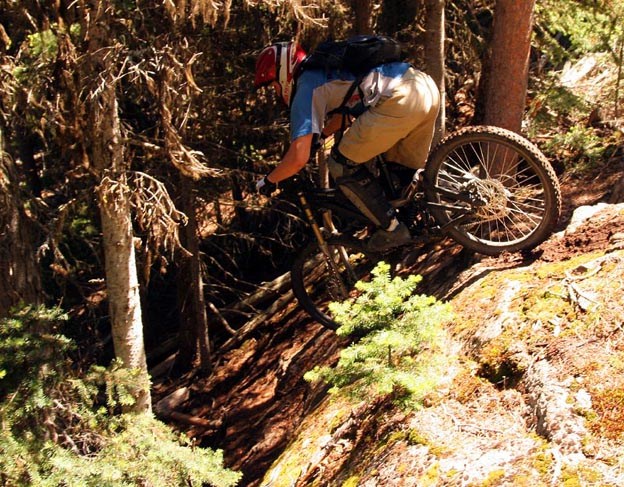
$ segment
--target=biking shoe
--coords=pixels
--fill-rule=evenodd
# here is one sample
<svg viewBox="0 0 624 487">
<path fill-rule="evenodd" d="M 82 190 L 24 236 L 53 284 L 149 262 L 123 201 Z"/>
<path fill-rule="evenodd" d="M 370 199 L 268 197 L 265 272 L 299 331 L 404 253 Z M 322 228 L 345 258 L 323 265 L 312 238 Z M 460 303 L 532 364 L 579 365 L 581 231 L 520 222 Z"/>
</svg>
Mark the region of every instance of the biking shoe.
<svg viewBox="0 0 624 487">
<path fill-rule="evenodd" d="M 366 245 L 367 249 L 374 252 L 379 252 L 410 243 L 412 239 L 411 235 L 406 225 L 402 223 L 400 223 L 395 230 L 391 231 L 380 229 L 373 234 Z"/>
</svg>

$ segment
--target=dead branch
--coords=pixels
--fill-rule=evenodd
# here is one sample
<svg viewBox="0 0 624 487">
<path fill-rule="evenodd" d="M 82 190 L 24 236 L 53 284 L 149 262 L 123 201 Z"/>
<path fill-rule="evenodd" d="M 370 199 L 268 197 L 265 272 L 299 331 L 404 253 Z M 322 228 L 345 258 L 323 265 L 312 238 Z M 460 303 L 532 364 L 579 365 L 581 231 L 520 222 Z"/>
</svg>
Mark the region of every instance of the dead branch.
<svg viewBox="0 0 624 487">
<path fill-rule="evenodd" d="M 157 93 L 159 98 L 161 125 L 164 136 L 164 147 L 170 161 L 182 174 L 195 180 L 207 176 L 218 176 L 220 172 L 205 165 L 203 161 L 204 155 L 199 151 L 190 149 L 183 143 L 181 132 L 186 124 L 185 116 L 180 117 L 175 114 L 185 106 L 178 103 L 180 99 L 191 100 L 190 90 L 194 89 L 191 84 L 186 83 L 187 91 L 184 97 L 174 87 L 179 85 L 182 77 L 188 77 L 189 68 L 179 61 L 172 52 L 166 52 L 161 59 L 155 60 L 157 71 L 159 75 L 158 80 Z M 187 111 L 190 107 L 190 103 L 186 104 Z M 188 62 L 193 63 L 195 57 Z"/>
<path fill-rule="evenodd" d="M 285 2 L 282 0 L 264 0 L 263 3 L 271 9 L 276 10 L 280 9 L 284 14 L 292 17 L 304 26 L 309 26 L 313 25 L 322 27 L 327 25 L 327 18 L 317 16 L 317 13 L 321 13 L 325 4 L 329 4 L 329 2 L 321 1 L 292 0 Z M 255 1 L 249 1 L 250 4 L 255 4 Z"/>
<path fill-rule="evenodd" d="M 229 11 L 231 4 L 229 0 L 224 3 L 214 0 L 178 0 L 176 1 L 168 1 L 164 2 L 165 9 L 173 22 L 179 24 L 190 19 L 193 26 L 195 26 L 198 19 L 202 22 L 209 25 L 214 25 L 219 18 L 219 14 L 223 15 L 226 19 L 229 18 Z"/>
<path fill-rule="evenodd" d="M 130 200 L 137 222 L 142 230 L 148 233 L 149 246 L 153 249 L 163 248 L 171 251 L 175 249 L 184 250 L 179 240 L 179 226 L 186 224 L 187 218 L 183 213 L 177 210 L 163 183 L 144 173 L 134 172 L 131 179 L 134 189 L 131 193 Z"/>
<path fill-rule="evenodd" d="M 294 295 L 292 291 L 290 291 L 276 301 L 264 312 L 257 315 L 238 330 L 235 335 L 224 343 L 221 348 L 223 352 L 236 347 L 248 337 L 256 328 L 269 319 L 273 315 L 288 305 L 294 299 Z"/>
<path fill-rule="evenodd" d="M 222 347 L 222 351 L 233 349 L 260 325 L 272 315 L 287 306 L 294 298 L 292 290 L 276 301 L 264 312 L 256 315 L 238 330 L 233 329 L 218 308 L 208 301 L 207 306 L 213 318 L 232 336 Z M 263 285 L 258 291 L 242 302 L 228 308 L 228 312 L 248 310 L 253 310 L 257 304 L 271 297 L 277 293 L 283 293 L 286 288 L 290 288 L 290 273 L 286 273 L 272 281 Z M 154 377 L 162 375 L 172 366 L 176 354 L 174 353 L 150 369 L 150 374 Z M 170 340 L 150 355 L 160 355 L 174 349 L 177 345 L 177 340 Z"/>
<path fill-rule="evenodd" d="M 235 335 L 236 331 L 230 326 L 228 322 L 223 316 L 216 306 L 211 302 L 207 302 L 207 307 L 210 312 L 212 318 L 216 321 L 231 335 Z"/>
<path fill-rule="evenodd" d="M 243 300 L 224 310 L 230 313 L 243 312 L 257 309 L 258 304 L 275 295 L 282 293 L 285 289 L 290 288 L 291 284 L 290 271 L 269 282 L 260 286 L 257 291 Z"/>
<path fill-rule="evenodd" d="M 224 343 L 222 347 L 223 351 L 228 350 L 236 346 L 247 338 L 256 328 L 273 315 L 288 305 L 294 298 L 294 292 L 289 291 L 278 299 L 264 312 L 257 315 L 238 330 L 235 336 Z M 319 280 L 326 271 L 322 266 L 316 266 L 308 277 L 308 282 L 312 284 Z M 276 286 L 282 286 L 287 283 L 290 284 L 290 273 L 281 276 L 271 283 Z M 306 268 L 314 267 L 315 262 L 309 262 Z M 258 296 L 262 295 L 264 291 L 261 291 Z"/>
<path fill-rule="evenodd" d="M 126 176 L 123 174 L 117 177 L 107 175 L 103 176 L 97 189 L 100 196 L 101 206 L 103 206 L 103 210 L 111 214 L 116 213 L 124 213 L 124 209 L 122 208 L 123 202 L 127 201 L 129 197 L 130 189 L 128 185 Z"/>
</svg>

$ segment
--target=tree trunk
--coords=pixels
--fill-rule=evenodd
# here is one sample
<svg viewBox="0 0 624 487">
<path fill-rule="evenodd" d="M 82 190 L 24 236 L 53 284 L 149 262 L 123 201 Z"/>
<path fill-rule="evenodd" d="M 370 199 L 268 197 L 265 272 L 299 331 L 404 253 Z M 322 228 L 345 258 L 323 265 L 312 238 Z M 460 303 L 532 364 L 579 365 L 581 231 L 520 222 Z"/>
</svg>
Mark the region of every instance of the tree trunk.
<svg viewBox="0 0 624 487">
<path fill-rule="evenodd" d="M 132 409 L 136 411 L 150 411 L 151 402 L 143 335 L 142 313 L 130 211 L 129 192 L 123 172 L 116 171 L 123 163 L 123 148 L 120 142 L 120 131 L 116 97 L 114 88 L 105 88 L 100 97 L 101 113 L 96 109 L 94 114 L 93 134 L 98 138 L 92 142 L 93 162 L 95 166 L 111 168 L 102 170 L 103 175 L 98 191 L 103 239 L 107 293 L 115 354 L 127 368 L 140 370 L 145 376 L 142 386 L 135 393 L 136 403 Z"/>
<path fill-rule="evenodd" d="M 130 409 L 136 412 L 151 412 L 151 398 L 143 336 L 142 314 L 130 211 L 129 189 L 126 183 L 126 163 L 117 103 L 114 62 L 115 58 L 108 41 L 111 37 L 106 27 L 111 25 L 107 14 L 113 9 L 109 4 L 91 0 L 85 12 L 90 21 L 83 26 L 88 43 L 83 74 L 87 84 L 84 91 L 90 94 L 86 107 L 88 128 L 85 132 L 91 165 L 100 178 L 98 193 L 104 248 L 106 282 L 115 355 L 122 361 L 124 367 L 139 370 L 143 378 L 134 394 L 136 402 Z"/>
<path fill-rule="evenodd" d="M 353 29 L 355 35 L 372 34 L 372 0 L 351 0 L 351 6 L 354 16 L 354 22 Z"/>
<path fill-rule="evenodd" d="M 188 220 L 184 233 L 184 245 L 190 254 L 182 256 L 180 260 L 178 286 L 178 292 L 180 307 L 180 335 L 179 350 L 176 362 L 176 368 L 186 371 L 197 364 L 201 372 L 208 374 L 211 370 L 211 355 L 208 329 L 208 322 L 201 269 L 201 263 L 198 237 L 197 222 L 195 216 L 195 201 L 192 180 L 181 175 L 182 206 Z"/>
<path fill-rule="evenodd" d="M 486 73 L 484 78 L 485 84 L 483 92 L 485 113 L 483 121 L 487 124 L 499 126 L 520 133 L 526 99 L 530 46 L 535 0 L 497 0 L 495 10 L 491 48 L 491 52 Z"/>
<path fill-rule="evenodd" d="M 440 111 L 436 123 L 436 131 L 432 145 L 434 145 L 444 136 L 446 120 L 445 107 L 446 103 L 445 88 L 445 50 L 444 46 L 445 38 L 445 0 L 426 0 L 425 51 L 425 57 L 426 71 L 433 78 L 437 85 L 441 94 Z"/>
<path fill-rule="evenodd" d="M 423 0 L 383 0 L 380 4 L 380 12 L 375 21 L 377 31 L 391 36 L 395 36 L 397 32 L 407 29 L 411 30 L 414 24 L 418 22 L 416 18 L 423 5 Z"/>
<path fill-rule="evenodd" d="M 16 169 L 11 157 L 5 157 L 3 141 L 3 133 L 0 127 L 0 277 L 0 318 L 6 317 L 10 308 L 22 302 L 37 305 L 42 303 L 42 297 L 40 273 L 35 257 L 32 229 L 29 225 L 29 221 L 24 212 L 18 189 L 19 185 Z"/>
</svg>

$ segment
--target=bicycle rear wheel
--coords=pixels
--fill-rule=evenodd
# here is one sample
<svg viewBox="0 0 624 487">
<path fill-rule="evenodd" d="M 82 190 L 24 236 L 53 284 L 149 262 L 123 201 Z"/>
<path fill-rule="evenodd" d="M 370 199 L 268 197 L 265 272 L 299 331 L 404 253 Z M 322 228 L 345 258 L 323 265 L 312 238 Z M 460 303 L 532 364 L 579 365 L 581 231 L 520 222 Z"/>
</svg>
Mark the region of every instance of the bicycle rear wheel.
<svg viewBox="0 0 624 487">
<path fill-rule="evenodd" d="M 328 304 L 333 301 L 342 301 L 355 295 L 354 285 L 357 281 L 367 277 L 378 261 L 374 256 L 366 252 L 362 244 L 358 240 L 343 238 L 335 238 L 327 241 L 327 256 L 316 241 L 309 244 L 296 259 L 291 270 L 292 289 L 300 305 L 312 318 L 328 328 L 334 330 L 338 328 L 339 324 L 335 322 L 328 308 Z"/>
<path fill-rule="evenodd" d="M 551 234 L 560 215 L 561 207 L 561 194 L 557 177 L 549 162 L 536 146 L 517 134 L 498 127 L 480 126 L 461 129 L 444 139 L 431 153 L 425 169 L 425 192 L 432 214 L 445 232 L 462 245 L 475 251 L 489 255 L 496 255 L 506 251 L 518 251 L 535 247 Z"/>
</svg>

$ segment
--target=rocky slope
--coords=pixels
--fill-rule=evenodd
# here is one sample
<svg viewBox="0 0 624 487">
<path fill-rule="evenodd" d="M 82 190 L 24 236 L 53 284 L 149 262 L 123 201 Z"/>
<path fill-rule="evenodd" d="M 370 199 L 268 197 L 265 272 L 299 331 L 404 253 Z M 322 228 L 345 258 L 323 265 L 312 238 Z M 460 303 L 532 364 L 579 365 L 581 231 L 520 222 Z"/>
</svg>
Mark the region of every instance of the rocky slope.
<svg viewBox="0 0 624 487">
<path fill-rule="evenodd" d="M 294 440 L 265 477 L 260 485 L 359 485 L 363 486 L 488 485 L 583 485 L 624 486 L 624 378 L 624 278 L 624 204 L 579 208 L 567 230 L 553 237 L 529 258 L 484 259 L 468 268 L 456 278 L 457 286 L 446 293 L 457 314 L 447 334 L 447 375 L 418 411 L 405 411 L 393 406 L 390 397 L 354 405 L 345 399 L 328 399 L 301 425 Z"/>
<path fill-rule="evenodd" d="M 325 385 L 305 382 L 302 375 L 317 365 L 333 365 L 347 342 L 310 320 L 298 307 L 285 281 L 273 282 L 269 303 L 216 352 L 219 359 L 213 375 L 205 380 L 192 377 L 156 384 L 155 399 L 166 398 L 155 410 L 201 444 L 223 449 L 228 466 L 245 473 L 241 486 L 267 486 L 620 486 L 624 483 L 624 205 L 624 161 L 620 147 L 619 154 L 592 175 L 561 177 L 565 208 L 557 234 L 528 255 L 505 255 L 495 259 L 475 255 L 450 242 L 403 251 L 396 258 L 404 273 L 424 276 L 419 291 L 452 304 L 456 318 L 446 327 L 442 342 L 443 368 L 436 387 L 426 395 L 419 410 L 402 409 L 388 396 L 359 401 L 329 394 Z M 563 71 L 562 83 L 597 108 L 606 98 L 608 64 L 589 57 Z"/>
</svg>

